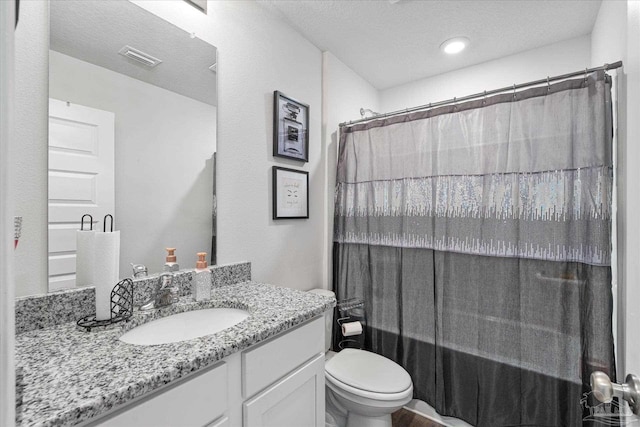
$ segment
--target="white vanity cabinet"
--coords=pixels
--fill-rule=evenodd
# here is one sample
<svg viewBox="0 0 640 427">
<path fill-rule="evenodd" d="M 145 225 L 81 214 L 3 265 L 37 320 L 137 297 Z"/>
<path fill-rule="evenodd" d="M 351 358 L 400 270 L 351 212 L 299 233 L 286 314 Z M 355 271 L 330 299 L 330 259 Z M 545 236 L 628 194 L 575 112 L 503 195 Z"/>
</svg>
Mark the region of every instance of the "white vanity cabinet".
<svg viewBox="0 0 640 427">
<path fill-rule="evenodd" d="M 314 426 L 318 427 L 324 424 L 325 413 L 324 396 L 324 355 L 318 355 L 306 364 L 288 375 L 261 393 L 243 404 L 243 427 L 289 426 L 293 427 Z"/>
<path fill-rule="evenodd" d="M 324 339 L 325 324 L 323 318 L 316 319 L 279 337 L 242 353 L 242 368 L 243 396 L 246 400 L 243 404 L 243 427 L 260 427 L 264 426 L 285 427 L 319 427 L 325 424 Z"/>
<path fill-rule="evenodd" d="M 214 365 L 120 407 L 83 425 L 87 426 L 132 427 L 136 426 L 259 427 L 325 427 L 324 336 L 324 318 L 317 317 L 311 320 L 245 350 L 231 355 Z"/>
</svg>

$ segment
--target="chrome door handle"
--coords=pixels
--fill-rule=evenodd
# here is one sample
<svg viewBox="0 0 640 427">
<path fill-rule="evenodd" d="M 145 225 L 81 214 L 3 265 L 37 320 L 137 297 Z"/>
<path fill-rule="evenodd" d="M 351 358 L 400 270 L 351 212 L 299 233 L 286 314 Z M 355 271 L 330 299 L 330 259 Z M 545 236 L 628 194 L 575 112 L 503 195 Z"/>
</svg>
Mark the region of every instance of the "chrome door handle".
<svg viewBox="0 0 640 427">
<path fill-rule="evenodd" d="M 622 384 L 612 383 L 608 375 L 600 371 L 596 371 L 591 374 L 590 383 L 593 395 L 597 400 L 603 403 L 610 403 L 614 397 L 618 397 L 627 401 L 631 409 L 635 415 L 640 415 L 640 378 L 632 374 L 627 375 L 626 382 Z"/>
</svg>

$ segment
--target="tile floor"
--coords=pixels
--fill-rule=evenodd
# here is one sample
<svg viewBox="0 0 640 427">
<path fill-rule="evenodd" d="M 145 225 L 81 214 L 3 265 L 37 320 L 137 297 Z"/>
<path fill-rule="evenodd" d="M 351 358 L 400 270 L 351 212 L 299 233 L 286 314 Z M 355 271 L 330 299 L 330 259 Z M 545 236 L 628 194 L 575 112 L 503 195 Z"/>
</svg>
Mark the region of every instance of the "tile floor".
<svg viewBox="0 0 640 427">
<path fill-rule="evenodd" d="M 403 408 L 396 412 L 392 414 L 393 427 L 444 427 L 443 425 L 421 416 L 413 412 L 407 410 Z"/>
</svg>

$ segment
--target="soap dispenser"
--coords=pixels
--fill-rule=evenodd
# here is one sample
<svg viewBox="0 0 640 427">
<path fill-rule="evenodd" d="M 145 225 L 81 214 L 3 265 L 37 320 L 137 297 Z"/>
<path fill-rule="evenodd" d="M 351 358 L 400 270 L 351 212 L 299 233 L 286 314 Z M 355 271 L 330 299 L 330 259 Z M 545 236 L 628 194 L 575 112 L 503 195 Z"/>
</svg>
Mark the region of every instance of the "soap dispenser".
<svg viewBox="0 0 640 427">
<path fill-rule="evenodd" d="M 206 257 L 207 253 L 205 252 L 197 253 L 198 259 L 196 264 L 195 277 L 193 289 L 193 294 L 196 301 L 203 301 L 211 298 L 211 288 L 212 284 L 211 277 L 211 272 L 207 265 Z"/>
<path fill-rule="evenodd" d="M 168 272 L 180 271 L 179 270 L 179 266 L 177 262 L 177 258 L 175 254 L 175 248 L 165 248 L 167 252 L 166 261 L 163 268 L 163 271 Z"/>
</svg>

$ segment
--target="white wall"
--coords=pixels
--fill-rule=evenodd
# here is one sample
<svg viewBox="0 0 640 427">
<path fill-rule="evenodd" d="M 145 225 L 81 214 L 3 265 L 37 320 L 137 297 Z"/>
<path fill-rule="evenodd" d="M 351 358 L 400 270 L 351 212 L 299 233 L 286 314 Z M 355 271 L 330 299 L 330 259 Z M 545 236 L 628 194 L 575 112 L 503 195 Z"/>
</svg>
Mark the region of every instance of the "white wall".
<svg viewBox="0 0 640 427">
<path fill-rule="evenodd" d="M 626 55 L 626 33 L 627 1 L 602 1 L 591 35 L 591 62 L 590 66 L 600 66 L 606 63 L 611 63 L 623 59 Z"/>
<path fill-rule="evenodd" d="M 584 36 L 567 40 L 447 73 L 381 91 L 380 99 L 382 112 L 388 112 L 472 94 L 517 84 L 574 71 L 588 67 L 591 61 L 590 52 L 590 36 Z"/>
<path fill-rule="evenodd" d="M 13 192 L 15 215 L 23 217 L 22 234 L 19 245 L 15 252 L 15 272 L 16 296 L 47 293 L 47 265 L 48 261 L 47 234 L 47 193 L 48 189 L 47 166 L 48 152 L 47 148 L 48 120 L 48 73 L 49 17 L 48 2 L 44 1 L 20 2 L 20 23 L 15 34 L 15 130 L 12 151 L 15 188 Z"/>
<path fill-rule="evenodd" d="M 640 170 L 636 165 L 640 157 L 640 147 L 637 143 L 640 138 L 640 107 L 640 1 L 603 1 L 592 34 L 592 62 L 594 66 L 619 60 L 623 60 L 623 69 L 617 71 L 618 111 L 618 221 L 619 275 L 618 322 L 620 326 L 618 333 L 618 372 L 620 381 L 628 373 L 640 374 L 640 334 L 636 326 L 640 320 L 640 290 L 638 283 L 640 276 L 640 265 L 637 261 L 640 257 L 640 219 L 638 215 L 640 208 Z"/>
<path fill-rule="evenodd" d="M 216 107 L 54 51 L 50 51 L 50 97 L 115 113 L 115 226 L 121 233 L 120 278 L 131 276 L 131 263 L 142 263 L 152 272 L 161 272 L 165 254 L 164 247 L 177 247 L 178 263 L 184 268 L 195 268 L 196 252 L 211 252 L 213 159 L 216 142 Z"/>
<path fill-rule="evenodd" d="M 627 267 L 624 299 L 626 316 L 625 343 L 625 372 L 640 375 L 640 333 L 637 327 L 640 322 L 640 268 L 638 261 L 640 257 L 640 219 L 638 215 L 640 208 L 640 170 L 637 166 L 640 156 L 640 119 L 640 54 L 640 1 L 629 1 L 627 12 L 627 53 L 624 58 L 627 84 L 626 85 L 626 140 L 632 142 L 627 144 L 625 156 L 626 160 L 635 167 L 628 167 L 626 192 L 627 202 L 627 231 L 625 236 L 628 242 L 625 266 Z"/>
<path fill-rule="evenodd" d="M 139 1 L 135 3 L 216 46 L 219 50 L 218 75 L 218 171 L 217 180 L 218 202 L 218 263 L 248 260 L 252 262 L 253 279 L 300 289 L 323 287 L 323 262 L 325 242 L 325 172 L 322 161 L 325 151 L 321 138 L 322 53 L 286 23 L 252 1 L 209 1 L 207 16 L 183 2 L 160 1 Z M 277 90 L 310 105 L 310 138 L 308 163 L 273 158 L 272 153 L 273 90 Z M 310 218 L 302 220 L 271 220 L 271 167 L 275 165 L 309 171 L 310 185 L 309 192 Z"/>
<path fill-rule="evenodd" d="M 373 86 L 349 68 L 330 52 L 323 52 L 323 97 L 322 102 L 323 108 L 322 143 L 327 148 L 324 163 L 327 172 L 325 188 L 327 192 L 325 199 L 327 203 L 325 211 L 326 218 L 325 251 L 325 277 L 324 281 L 331 289 L 332 271 L 332 258 L 334 195 L 336 172 L 336 166 L 339 132 L 338 134 L 339 123 L 349 120 L 355 120 L 361 118 L 359 108 L 367 108 L 377 112 L 379 108 L 379 93 Z"/>
<path fill-rule="evenodd" d="M 299 289 L 322 288 L 324 275 L 326 187 L 323 160 L 325 149 L 321 142 L 321 90 L 322 56 L 320 51 L 282 20 L 273 16 L 253 1 L 209 2 L 207 16 L 184 2 L 156 0 L 135 3 L 219 48 L 218 81 L 218 163 L 217 180 L 218 202 L 218 262 L 223 263 L 245 260 L 252 261 L 254 279 Z M 28 27 L 33 46 L 25 42 L 18 43 L 19 65 L 28 59 L 36 63 L 18 67 L 17 96 L 25 104 L 18 108 L 17 126 L 23 128 L 17 139 L 23 141 L 18 166 L 23 193 L 18 197 L 16 211 L 25 215 L 26 223 L 22 251 L 16 258 L 16 294 L 23 295 L 46 292 L 46 158 L 47 74 L 48 40 L 47 1 L 21 2 L 21 14 L 26 21 L 37 18 L 37 24 L 24 23 L 23 30 Z M 272 157 L 272 106 L 274 90 L 279 90 L 310 105 L 310 162 L 306 164 Z M 290 220 L 272 221 L 271 216 L 271 168 L 275 165 L 297 168 L 310 172 L 310 218 L 306 220 Z"/>
<path fill-rule="evenodd" d="M 14 212 L 12 195 L 13 166 L 10 146 L 13 135 L 14 101 L 14 35 L 15 7 L 13 2 L 0 2 L 0 77 L 0 136 L 0 193 L 2 197 L 0 205 L 0 260 L 0 425 L 9 426 L 15 424 L 15 379 L 16 369 L 14 365 L 14 342 L 15 320 L 14 310 L 13 241 L 13 218 Z"/>
</svg>

